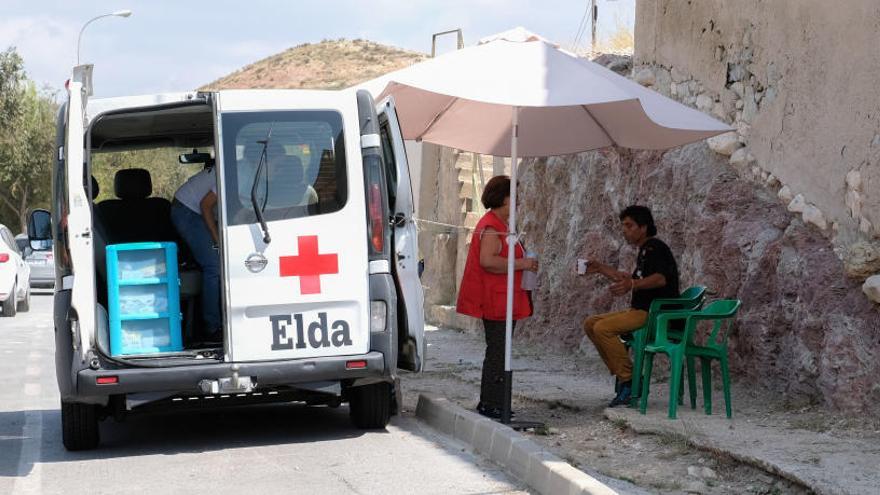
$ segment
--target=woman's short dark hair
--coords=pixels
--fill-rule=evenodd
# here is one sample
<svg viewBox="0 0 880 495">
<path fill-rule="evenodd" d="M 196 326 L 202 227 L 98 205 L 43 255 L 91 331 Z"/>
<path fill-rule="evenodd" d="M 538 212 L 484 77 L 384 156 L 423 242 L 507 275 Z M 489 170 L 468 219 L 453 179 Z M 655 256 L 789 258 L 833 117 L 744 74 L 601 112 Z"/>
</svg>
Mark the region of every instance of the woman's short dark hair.
<svg viewBox="0 0 880 495">
<path fill-rule="evenodd" d="M 656 235 L 657 231 L 651 211 L 648 207 L 637 205 L 632 205 L 625 208 L 619 215 L 619 218 L 622 222 L 625 218 L 629 218 L 639 226 L 647 226 L 647 234 L 650 238 Z"/>
<path fill-rule="evenodd" d="M 481 197 L 481 202 L 486 209 L 491 209 L 503 206 L 504 199 L 510 195 L 510 178 L 505 175 L 500 175 L 492 178 L 487 182 Z"/>
</svg>

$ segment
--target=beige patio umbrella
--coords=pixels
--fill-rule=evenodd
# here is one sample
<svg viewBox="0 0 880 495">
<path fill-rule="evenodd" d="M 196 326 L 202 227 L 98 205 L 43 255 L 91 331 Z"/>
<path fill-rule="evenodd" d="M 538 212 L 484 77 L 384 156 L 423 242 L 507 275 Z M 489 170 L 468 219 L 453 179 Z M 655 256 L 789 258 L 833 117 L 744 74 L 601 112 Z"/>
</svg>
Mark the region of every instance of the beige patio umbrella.
<svg viewBox="0 0 880 495">
<path fill-rule="evenodd" d="M 669 99 L 603 67 L 559 49 L 542 38 L 520 28 L 494 36 L 486 43 L 452 52 L 392 73 L 364 85 L 368 87 L 388 82 L 378 99 L 391 95 L 394 99 L 404 139 L 419 140 L 482 154 L 511 157 L 511 208 L 509 220 L 509 244 L 515 243 L 517 218 L 516 191 L 517 159 L 521 157 L 542 157 L 575 153 L 615 145 L 629 148 L 662 150 L 693 142 L 730 131 L 730 127 L 700 112 Z M 512 321 L 514 250 L 510 249 L 508 259 L 505 368 L 509 392 Z M 504 406 L 503 421 L 509 423 L 509 396 Z"/>
</svg>

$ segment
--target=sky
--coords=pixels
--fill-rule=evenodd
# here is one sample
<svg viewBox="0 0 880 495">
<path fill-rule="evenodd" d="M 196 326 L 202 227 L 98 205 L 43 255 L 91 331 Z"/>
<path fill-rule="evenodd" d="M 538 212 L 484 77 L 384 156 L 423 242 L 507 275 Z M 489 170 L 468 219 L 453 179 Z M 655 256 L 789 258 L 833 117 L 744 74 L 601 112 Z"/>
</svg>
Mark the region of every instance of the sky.
<svg viewBox="0 0 880 495">
<path fill-rule="evenodd" d="M 482 37 L 521 25 L 570 49 L 590 0 L 375 0 L 371 1 L 343 0 L 123 0 L 0 0 L 0 51 L 14 45 L 24 59 L 27 75 L 41 86 L 60 91 L 76 61 L 77 36 L 84 23 L 95 16 L 124 9 L 134 11 L 130 18 L 109 17 L 92 22 L 81 37 L 81 63 L 94 63 L 95 96 L 115 96 L 192 90 L 255 61 L 300 44 L 340 38 L 360 38 L 422 52 L 431 52 L 431 33 L 462 28 L 466 46 Z M 632 27 L 636 0 L 598 0 L 600 38 L 615 32 L 619 25 Z M 454 49 L 454 35 L 441 40 L 438 51 Z M 589 24 L 577 47 L 589 48 Z"/>
</svg>

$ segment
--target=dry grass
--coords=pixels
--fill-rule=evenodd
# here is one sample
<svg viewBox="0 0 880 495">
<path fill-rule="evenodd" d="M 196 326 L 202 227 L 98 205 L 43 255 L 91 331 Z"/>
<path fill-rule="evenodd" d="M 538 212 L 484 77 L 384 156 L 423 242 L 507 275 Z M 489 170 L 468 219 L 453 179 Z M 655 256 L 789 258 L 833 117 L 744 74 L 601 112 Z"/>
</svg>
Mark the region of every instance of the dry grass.
<svg viewBox="0 0 880 495">
<path fill-rule="evenodd" d="M 239 89 L 340 89 L 369 80 L 395 70 L 409 66 L 426 58 L 425 54 L 395 48 L 364 40 L 349 40 L 339 39 L 303 44 L 258 61 L 204 86 L 201 90 Z"/>
</svg>

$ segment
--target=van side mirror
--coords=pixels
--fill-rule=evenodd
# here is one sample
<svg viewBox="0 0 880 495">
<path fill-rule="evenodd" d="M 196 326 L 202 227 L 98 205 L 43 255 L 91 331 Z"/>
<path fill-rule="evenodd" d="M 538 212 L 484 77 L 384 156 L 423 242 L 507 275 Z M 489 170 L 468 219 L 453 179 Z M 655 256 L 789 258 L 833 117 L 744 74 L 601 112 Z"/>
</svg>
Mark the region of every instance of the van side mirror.
<svg viewBox="0 0 880 495">
<path fill-rule="evenodd" d="M 32 248 L 36 244 L 40 246 L 44 246 L 51 243 L 52 239 L 52 234 L 51 215 L 49 211 L 42 209 L 35 209 L 30 213 L 27 226 L 28 238 Z"/>
</svg>

